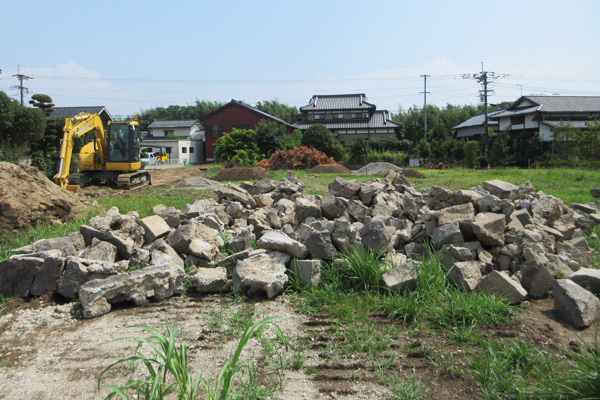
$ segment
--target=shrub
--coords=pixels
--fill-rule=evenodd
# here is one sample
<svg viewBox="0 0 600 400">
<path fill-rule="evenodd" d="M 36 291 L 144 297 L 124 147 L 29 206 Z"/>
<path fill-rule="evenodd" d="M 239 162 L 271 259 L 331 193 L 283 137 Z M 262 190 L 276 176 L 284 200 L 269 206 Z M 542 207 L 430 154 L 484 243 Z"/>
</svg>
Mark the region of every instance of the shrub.
<svg viewBox="0 0 600 400">
<path fill-rule="evenodd" d="M 277 123 L 276 121 L 263 119 L 258 124 L 256 128 L 256 142 L 261 153 L 268 157 L 276 151 L 284 149 L 284 138 L 286 134 L 285 127 L 281 124 Z"/>
<path fill-rule="evenodd" d="M 465 144 L 464 149 L 464 160 L 466 168 L 475 168 L 475 163 L 476 157 L 480 150 L 480 146 L 479 142 L 475 141 L 470 141 Z"/>
<path fill-rule="evenodd" d="M 482 168 L 486 168 L 489 164 L 488 160 L 486 157 L 482 156 L 476 158 L 475 163 L 476 167 Z"/>
<path fill-rule="evenodd" d="M 263 157 L 257 144 L 255 131 L 239 129 L 234 128 L 231 132 L 224 135 L 217 140 L 215 148 L 215 157 L 217 161 L 231 161 L 240 165 L 251 165 L 259 160 Z"/>
<path fill-rule="evenodd" d="M 302 137 L 302 145 L 316 149 L 321 151 L 329 157 L 331 157 L 337 160 L 341 160 L 344 154 L 344 149 L 341 143 L 337 139 L 333 133 L 327 129 L 324 125 L 316 124 L 308 128 L 304 133 Z"/>
</svg>

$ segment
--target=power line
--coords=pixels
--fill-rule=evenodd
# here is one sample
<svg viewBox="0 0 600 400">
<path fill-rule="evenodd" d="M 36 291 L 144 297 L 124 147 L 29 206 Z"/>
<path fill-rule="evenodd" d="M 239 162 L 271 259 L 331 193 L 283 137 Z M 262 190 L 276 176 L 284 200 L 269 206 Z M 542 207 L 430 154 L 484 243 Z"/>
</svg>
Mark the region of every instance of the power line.
<svg viewBox="0 0 600 400">
<path fill-rule="evenodd" d="M 24 86 L 23 82 L 27 80 L 33 79 L 34 78 L 21 74 L 20 73 L 20 67 L 18 67 L 18 73 L 12 76 L 15 77 L 19 80 L 19 85 L 11 87 L 14 89 L 19 89 L 20 91 L 21 105 L 24 106 L 24 94 L 29 93 L 29 89 Z"/>
</svg>

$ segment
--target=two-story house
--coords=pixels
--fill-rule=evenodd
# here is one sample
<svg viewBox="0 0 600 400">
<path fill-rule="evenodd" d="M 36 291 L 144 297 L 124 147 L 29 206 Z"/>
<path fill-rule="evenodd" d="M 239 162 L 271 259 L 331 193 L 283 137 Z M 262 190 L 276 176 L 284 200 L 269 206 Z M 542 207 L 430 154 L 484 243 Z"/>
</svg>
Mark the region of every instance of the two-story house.
<svg viewBox="0 0 600 400">
<path fill-rule="evenodd" d="M 548 142 L 553 140 L 553 130 L 560 126 L 567 126 L 582 129 L 586 129 L 586 122 L 600 118 L 600 96 L 522 96 L 505 111 L 489 117 L 498 122 L 499 131 L 507 130 L 514 135 L 524 132 L 538 133 L 542 142 Z"/>
<path fill-rule="evenodd" d="M 186 160 L 190 163 L 195 163 L 204 161 L 204 130 L 197 120 L 169 120 L 167 121 L 154 121 L 148 126 L 149 134 L 144 136 L 142 142 L 142 149 L 149 151 L 160 152 L 167 152 L 169 159 L 181 163 Z"/>
<path fill-rule="evenodd" d="M 338 140 L 345 145 L 351 145 L 357 138 L 378 139 L 383 141 L 394 139 L 399 132 L 401 124 L 392 121 L 388 110 L 377 110 L 375 105 L 368 102 L 365 94 L 314 95 L 310 100 L 309 104 L 300 108 L 299 121 L 292 126 L 303 131 L 315 124 L 322 124 L 337 135 Z"/>
</svg>

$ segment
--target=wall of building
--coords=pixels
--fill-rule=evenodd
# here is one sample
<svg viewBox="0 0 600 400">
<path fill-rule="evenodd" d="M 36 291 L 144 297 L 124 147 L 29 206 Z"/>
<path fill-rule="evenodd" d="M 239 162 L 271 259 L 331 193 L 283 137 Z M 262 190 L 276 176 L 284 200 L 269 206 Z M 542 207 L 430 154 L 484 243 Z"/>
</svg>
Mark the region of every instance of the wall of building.
<svg viewBox="0 0 600 400">
<path fill-rule="evenodd" d="M 223 133 L 228 133 L 235 127 L 243 129 L 255 129 L 259 122 L 263 119 L 269 119 L 264 115 L 253 111 L 237 104 L 232 103 L 226 106 L 205 118 L 204 124 L 206 134 L 205 138 L 206 146 L 206 159 L 210 161 L 214 160 L 214 147 L 218 138 L 213 135 L 213 126 L 221 126 Z M 293 129 L 286 125 L 286 133 L 292 133 Z"/>
<path fill-rule="evenodd" d="M 177 160 L 182 164 L 185 158 L 190 163 L 200 163 L 204 161 L 203 148 L 203 141 L 197 140 L 176 140 L 172 139 L 170 140 L 167 139 L 163 140 L 154 140 L 141 143 L 141 149 L 146 149 L 148 145 L 165 147 L 171 147 L 170 151 L 169 158 L 172 159 Z M 151 151 L 159 153 L 161 150 L 156 147 L 150 147 Z M 163 149 L 162 151 L 169 152 L 169 150 Z M 194 148 L 192 152 L 190 152 L 190 148 Z"/>
</svg>

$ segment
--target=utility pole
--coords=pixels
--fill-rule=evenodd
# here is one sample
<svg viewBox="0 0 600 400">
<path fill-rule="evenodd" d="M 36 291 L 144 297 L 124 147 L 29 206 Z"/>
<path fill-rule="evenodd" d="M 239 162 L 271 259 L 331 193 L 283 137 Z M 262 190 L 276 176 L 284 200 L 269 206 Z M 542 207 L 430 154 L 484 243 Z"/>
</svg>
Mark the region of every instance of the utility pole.
<svg viewBox="0 0 600 400">
<path fill-rule="evenodd" d="M 20 74 L 20 68 L 19 66 L 18 74 L 13 75 L 13 77 L 16 77 L 19 81 L 19 85 L 15 86 L 12 87 L 20 90 L 21 105 L 24 106 L 24 94 L 29 92 L 28 88 L 24 87 L 24 86 L 23 82 L 30 79 L 34 79 L 33 78 L 22 74 Z"/>
<path fill-rule="evenodd" d="M 427 84 L 426 84 L 428 75 L 425 74 L 420 76 L 424 78 L 424 92 L 422 92 L 424 95 L 424 139 L 427 140 L 427 102 L 426 97 L 427 93 L 431 92 L 427 92 Z"/>
<path fill-rule="evenodd" d="M 505 74 L 498 75 L 493 72 L 485 71 L 483 68 L 483 62 L 482 64 L 482 70 L 480 73 L 472 74 L 466 74 L 460 75 L 465 79 L 471 79 L 475 80 L 483 86 L 483 89 L 479 91 L 480 95 L 480 99 L 484 104 L 484 154 L 487 158 L 489 149 L 489 135 L 488 130 L 489 126 L 488 111 L 488 99 L 489 93 L 494 91 L 488 89 L 488 83 L 493 80 L 510 76 Z"/>
</svg>

